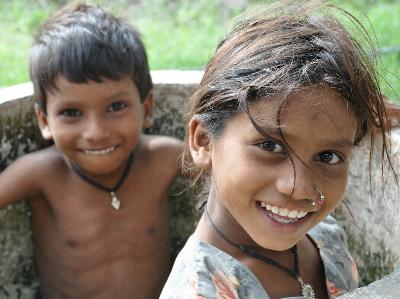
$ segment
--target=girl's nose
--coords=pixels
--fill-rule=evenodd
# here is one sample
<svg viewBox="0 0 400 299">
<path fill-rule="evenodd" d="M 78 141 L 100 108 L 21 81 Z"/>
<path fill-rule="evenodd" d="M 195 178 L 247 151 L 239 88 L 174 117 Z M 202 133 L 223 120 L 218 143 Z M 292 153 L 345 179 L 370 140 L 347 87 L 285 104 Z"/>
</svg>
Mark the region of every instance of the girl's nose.
<svg viewBox="0 0 400 299">
<path fill-rule="evenodd" d="M 288 166 L 285 166 L 285 170 L 280 173 L 275 183 L 277 191 L 296 200 L 306 200 L 315 199 L 316 195 L 314 181 L 311 168 L 310 169 L 300 161 L 297 163 L 292 163 L 288 162 Z"/>
</svg>

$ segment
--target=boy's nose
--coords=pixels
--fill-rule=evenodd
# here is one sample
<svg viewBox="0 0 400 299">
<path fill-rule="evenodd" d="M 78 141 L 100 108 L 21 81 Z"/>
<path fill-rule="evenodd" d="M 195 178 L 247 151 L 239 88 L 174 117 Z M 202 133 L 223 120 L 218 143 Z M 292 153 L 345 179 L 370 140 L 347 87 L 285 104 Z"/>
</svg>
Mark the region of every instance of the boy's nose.
<svg viewBox="0 0 400 299">
<path fill-rule="evenodd" d="M 281 172 L 276 180 L 276 183 L 275 183 L 277 191 L 296 200 L 306 200 L 315 199 L 316 195 L 315 186 L 312 170 L 305 165 L 301 163 L 294 163 L 293 165 L 289 162 L 287 167 L 285 166 L 286 170 Z"/>
<path fill-rule="evenodd" d="M 88 141 L 93 142 L 99 142 L 103 140 L 108 138 L 109 134 L 109 130 L 107 128 L 106 124 L 100 119 L 96 118 L 92 118 L 85 122 L 83 130 L 83 138 Z"/>
</svg>

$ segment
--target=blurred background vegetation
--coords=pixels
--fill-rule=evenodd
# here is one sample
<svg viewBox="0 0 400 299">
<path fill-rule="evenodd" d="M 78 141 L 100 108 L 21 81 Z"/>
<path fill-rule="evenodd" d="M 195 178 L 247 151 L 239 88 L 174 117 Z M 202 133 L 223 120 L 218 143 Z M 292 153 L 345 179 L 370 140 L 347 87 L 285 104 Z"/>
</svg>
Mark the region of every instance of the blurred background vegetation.
<svg viewBox="0 0 400 299">
<path fill-rule="evenodd" d="M 151 69 L 202 69 L 210 58 L 219 40 L 224 37 L 231 24 L 232 19 L 247 8 L 260 6 L 266 1 L 254 0 L 123 0 L 89 0 L 85 2 L 103 6 L 108 10 L 127 19 L 138 28 L 142 35 L 148 52 Z M 19 83 L 29 81 L 28 68 L 28 57 L 33 35 L 41 23 L 55 10 L 68 2 L 64 0 L 0 0 L 0 88 Z M 400 84 L 400 1 L 396 0 L 332 0 L 338 5 L 349 10 L 358 17 L 376 42 L 380 54 L 377 61 L 379 71 L 382 75 L 381 84 L 384 93 L 392 99 L 399 100 Z"/>
</svg>

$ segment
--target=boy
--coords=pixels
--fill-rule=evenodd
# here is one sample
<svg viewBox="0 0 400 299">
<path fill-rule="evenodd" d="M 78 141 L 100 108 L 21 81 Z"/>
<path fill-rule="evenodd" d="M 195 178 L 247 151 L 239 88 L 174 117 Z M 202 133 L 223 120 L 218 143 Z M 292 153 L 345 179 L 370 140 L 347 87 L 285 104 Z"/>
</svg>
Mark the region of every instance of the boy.
<svg viewBox="0 0 400 299">
<path fill-rule="evenodd" d="M 148 67 L 146 53 L 137 33 L 132 27 L 98 8 L 82 5 L 65 8 L 48 20 L 37 35 L 30 57 L 30 73 L 34 87 L 35 111 L 43 138 L 54 140 L 54 146 L 22 157 L 0 174 L 0 208 L 26 198 L 31 208 L 36 260 L 43 296 L 47 298 L 154 298 L 158 297 L 169 268 L 169 239 L 167 199 L 168 190 L 179 169 L 177 161 L 183 147 L 180 141 L 167 137 L 142 135 L 142 129 L 152 125 L 152 83 Z"/>
</svg>

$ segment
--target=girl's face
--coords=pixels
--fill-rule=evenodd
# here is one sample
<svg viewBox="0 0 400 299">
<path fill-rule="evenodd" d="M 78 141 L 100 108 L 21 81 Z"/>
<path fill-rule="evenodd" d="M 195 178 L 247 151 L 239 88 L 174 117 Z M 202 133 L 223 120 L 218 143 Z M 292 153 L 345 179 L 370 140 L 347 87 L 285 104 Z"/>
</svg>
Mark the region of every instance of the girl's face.
<svg viewBox="0 0 400 299">
<path fill-rule="evenodd" d="M 313 227 L 327 216 L 340 202 L 345 191 L 350 160 L 357 127 L 357 121 L 351 109 L 347 105 L 345 99 L 326 86 L 309 88 L 294 95 L 280 108 L 281 101 L 277 99 L 260 100 L 249 108 L 254 119 L 271 137 L 266 137 L 254 128 L 246 114 L 240 113 L 228 121 L 221 135 L 217 137 L 211 137 L 203 152 L 201 167 L 207 164 L 211 171 L 211 188 L 209 200 L 211 215 L 222 231 L 231 231 L 240 225 L 250 238 L 263 248 L 274 250 L 284 250 L 293 246 Z M 324 205 L 313 206 L 311 201 L 320 199 L 316 187 L 325 195 Z M 278 133 L 279 122 L 283 137 Z M 196 153 L 192 150 L 196 164 Z"/>
</svg>

